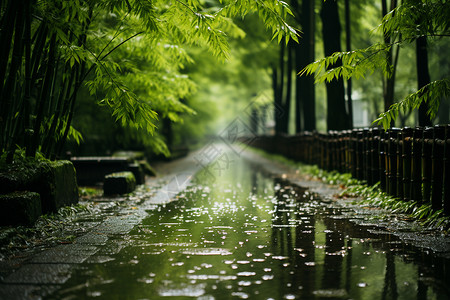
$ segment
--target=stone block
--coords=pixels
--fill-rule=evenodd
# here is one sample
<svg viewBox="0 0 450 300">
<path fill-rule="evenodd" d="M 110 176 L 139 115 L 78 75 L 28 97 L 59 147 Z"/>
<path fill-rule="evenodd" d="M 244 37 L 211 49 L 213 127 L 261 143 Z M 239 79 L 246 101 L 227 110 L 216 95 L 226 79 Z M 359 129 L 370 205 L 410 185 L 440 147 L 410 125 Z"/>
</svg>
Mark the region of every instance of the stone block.
<svg viewBox="0 0 450 300">
<path fill-rule="evenodd" d="M 145 175 L 152 176 L 152 177 L 157 176 L 157 172 L 156 171 L 147 161 L 148 160 L 140 160 L 138 162 L 141 167 L 141 168 L 145 174 Z"/>
<path fill-rule="evenodd" d="M 60 207 L 78 203 L 78 188 L 74 166 L 70 161 L 56 161 L 52 162 L 38 162 L 34 164 L 26 165 L 12 165 L 0 172 L 0 194 L 7 194 L 16 191 L 29 191 L 39 193 L 41 201 L 42 209 L 42 213 L 56 212 Z"/>
<path fill-rule="evenodd" d="M 145 159 L 145 157 L 144 152 L 138 151 L 117 151 L 112 154 L 112 157 L 117 157 L 126 158 L 130 159 L 134 161 L 136 160 L 140 160 Z"/>
<path fill-rule="evenodd" d="M 134 174 L 136 180 L 136 184 L 140 185 L 145 183 L 145 175 L 140 165 L 136 163 L 134 163 L 128 165 L 128 170 Z"/>
<path fill-rule="evenodd" d="M 22 191 L 18 192 L 15 192 L 3 195 L 0 195 L 0 225 L 32 225 L 39 217 L 42 213 L 41 201 L 40 196 L 38 193 L 26 191 Z"/>
<path fill-rule="evenodd" d="M 133 160 L 127 157 L 115 157 L 100 156 L 96 157 L 76 157 L 70 158 L 75 167 L 77 175 L 77 180 L 79 185 L 84 186 L 90 186 L 95 185 L 104 181 L 105 176 L 112 173 L 118 172 L 129 171 L 128 167 L 130 163 L 133 163 Z"/>
<path fill-rule="evenodd" d="M 36 189 L 41 195 L 42 207 L 44 213 L 51 212 L 56 212 L 60 207 L 67 206 L 78 203 L 78 187 L 76 179 L 76 173 L 73 164 L 69 161 L 56 161 L 49 163 L 49 166 L 42 171 L 40 181 L 41 181 L 40 186 L 36 187 Z"/>
<path fill-rule="evenodd" d="M 105 177 L 103 189 L 104 189 L 104 194 L 107 195 L 122 194 L 126 194 L 132 192 L 136 187 L 136 180 L 132 172 L 122 172 L 110 174 Z"/>
</svg>

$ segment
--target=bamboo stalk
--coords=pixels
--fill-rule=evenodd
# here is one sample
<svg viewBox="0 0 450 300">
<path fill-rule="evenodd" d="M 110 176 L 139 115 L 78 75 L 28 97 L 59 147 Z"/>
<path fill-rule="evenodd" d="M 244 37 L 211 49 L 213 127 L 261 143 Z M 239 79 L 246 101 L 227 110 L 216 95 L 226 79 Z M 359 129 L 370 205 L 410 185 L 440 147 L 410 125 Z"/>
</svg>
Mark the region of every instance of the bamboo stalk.
<svg viewBox="0 0 450 300">
<path fill-rule="evenodd" d="M 34 131 L 30 147 L 27 151 L 27 156 L 34 156 L 37 150 L 39 145 L 40 133 L 41 126 L 44 118 L 44 112 L 48 97 L 50 92 L 51 84 L 53 80 L 53 74 L 55 70 L 54 62 L 55 58 L 56 44 L 56 33 L 53 33 L 51 37 L 49 42 L 47 59 L 45 76 L 43 85 L 41 89 L 40 94 L 37 100 L 36 111 L 36 118 L 34 126 Z"/>
<path fill-rule="evenodd" d="M 0 112 L 3 112 L 3 99 L 2 95 L 10 53 L 12 46 L 13 35 L 15 27 L 16 22 L 15 21 L 17 13 L 18 5 L 18 1 L 14 0 L 9 0 L 6 8 L 5 12 L 1 21 L 0 36 Z"/>
<path fill-rule="evenodd" d="M 23 54 L 23 43 L 24 19 L 24 9 L 18 9 L 17 8 L 14 29 L 15 27 L 13 51 L 7 77 L 0 96 L 2 100 L 1 111 L 1 118 L 0 132 L 2 132 L 2 140 L 0 143 L 0 148 L 9 151 L 10 149 L 10 143 L 14 140 L 13 133 L 15 114 L 13 107 L 15 103 L 14 98 L 19 96 L 14 89 L 17 80 L 18 72 L 22 64 Z"/>
</svg>

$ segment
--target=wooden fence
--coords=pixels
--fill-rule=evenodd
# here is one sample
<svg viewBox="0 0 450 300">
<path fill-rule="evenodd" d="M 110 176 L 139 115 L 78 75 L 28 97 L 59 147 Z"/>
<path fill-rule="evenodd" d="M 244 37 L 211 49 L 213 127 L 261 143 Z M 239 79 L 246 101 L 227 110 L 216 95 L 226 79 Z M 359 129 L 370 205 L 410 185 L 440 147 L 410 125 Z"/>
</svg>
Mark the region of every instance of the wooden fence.
<svg viewBox="0 0 450 300">
<path fill-rule="evenodd" d="M 393 128 L 387 131 L 376 128 L 357 129 L 342 131 L 331 131 L 327 133 L 305 132 L 292 136 L 260 136 L 246 141 L 252 146 L 274 153 L 282 154 L 286 157 L 309 164 L 314 164 L 325 170 L 351 173 L 353 177 L 365 181 L 369 184 L 380 182 L 381 189 L 391 195 L 407 201 L 414 200 L 420 203 L 431 203 L 433 209 L 438 210 L 443 209 L 446 215 L 450 215 L 450 125 L 438 125 L 434 127 L 420 128 Z"/>
</svg>

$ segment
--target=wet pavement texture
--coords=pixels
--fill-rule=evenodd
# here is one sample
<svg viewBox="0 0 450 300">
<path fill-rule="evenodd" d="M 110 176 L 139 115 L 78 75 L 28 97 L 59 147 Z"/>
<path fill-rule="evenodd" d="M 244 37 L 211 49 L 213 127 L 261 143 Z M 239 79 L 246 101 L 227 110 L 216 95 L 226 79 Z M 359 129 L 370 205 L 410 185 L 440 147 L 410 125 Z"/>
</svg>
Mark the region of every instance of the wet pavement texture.
<svg viewBox="0 0 450 300">
<path fill-rule="evenodd" d="M 290 169 L 247 153 L 235 154 L 226 169 L 216 163 L 201 169 L 192 157 L 164 167 L 163 185 L 156 189 L 157 183 L 151 182 L 130 197 L 103 200 L 106 207 L 113 201 L 125 201 L 129 204 L 98 219 L 88 220 L 97 224 L 86 234 L 77 238 L 73 244 L 62 245 L 37 253 L 2 275 L 0 286 L 0 299 L 295 299 L 449 299 L 449 240 L 427 235 L 422 238 L 413 232 L 406 230 L 391 231 L 394 222 L 379 221 L 365 211 L 331 199 L 337 189 L 317 182 L 308 182 L 286 173 Z"/>
</svg>

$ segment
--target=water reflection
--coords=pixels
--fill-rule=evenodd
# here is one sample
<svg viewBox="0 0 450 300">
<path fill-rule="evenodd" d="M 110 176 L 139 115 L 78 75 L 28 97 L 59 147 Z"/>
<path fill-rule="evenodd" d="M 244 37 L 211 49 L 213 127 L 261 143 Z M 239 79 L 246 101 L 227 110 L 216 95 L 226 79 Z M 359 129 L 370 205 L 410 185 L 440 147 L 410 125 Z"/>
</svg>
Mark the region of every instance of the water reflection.
<svg viewBox="0 0 450 300">
<path fill-rule="evenodd" d="M 243 162 L 232 166 L 229 172 L 210 178 L 206 172 L 198 177 L 197 184 L 181 195 L 179 201 L 170 203 L 158 210 L 151 211 L 149 217 L 127 237 L 125 248 L 110 261 L 100 264 L 85 264 L 54 298 L 153 299 L 381 299 L 445 299 L 449 297 L 448 288 L 444 283 L 448 281 L 449 260 L 422 253 L 417 253 L 408 246 L 400 244 L 389 236 L 370 233 L 371 228 L 352 226 L 339 210 L 320 201 L 316 195 L 263 173 L 256 167 Z"/>
</svg>

